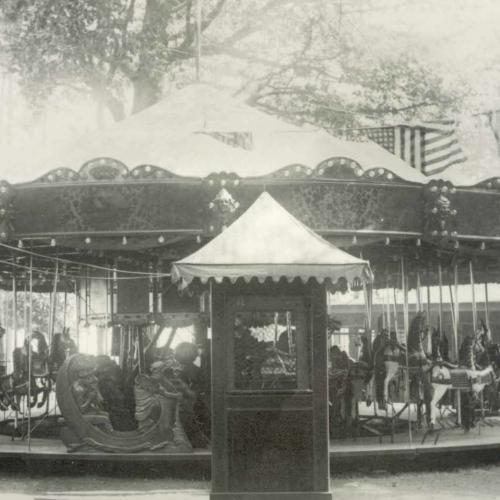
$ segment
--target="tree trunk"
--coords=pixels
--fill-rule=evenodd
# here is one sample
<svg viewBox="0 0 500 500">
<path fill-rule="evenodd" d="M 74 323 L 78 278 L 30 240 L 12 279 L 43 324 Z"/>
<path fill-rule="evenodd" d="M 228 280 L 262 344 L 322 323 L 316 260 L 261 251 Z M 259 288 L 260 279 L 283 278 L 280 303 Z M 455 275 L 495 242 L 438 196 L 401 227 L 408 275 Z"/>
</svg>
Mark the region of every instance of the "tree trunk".
<svg viewBox="0 0 500 500">
<path fill-rule="evenodd" d="M 133 98 L 132 113 L 134 114 L 158 102 L 161 97 L 161 87 L 160 83 L 155 81 L 151 78 L 141 76 L 133 81 L 133 85 L 134 93 Z"/>
<path fill-rule="evenodd" d="M 103 86 L 98 85 L 94 84 L 92 87 L 92 94 L 95 100 L 99 105 L 103 105 L 108 109 L 112 116 L 115 121 L 119 121 L 123 120 L 126 116 L 124 103 L 118 98 L 111 93 L 108 89 Z"/>
</svg>

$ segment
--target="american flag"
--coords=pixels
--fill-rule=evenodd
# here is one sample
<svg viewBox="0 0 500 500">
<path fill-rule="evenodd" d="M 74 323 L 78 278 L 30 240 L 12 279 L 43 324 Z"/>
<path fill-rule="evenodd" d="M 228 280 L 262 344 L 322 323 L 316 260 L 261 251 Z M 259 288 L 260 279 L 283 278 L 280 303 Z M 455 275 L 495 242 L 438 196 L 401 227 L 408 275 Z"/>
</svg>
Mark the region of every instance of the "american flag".
<svg viewBox="0 0 500 500">
<path fill-rule="evenodd" d="M 495 138 L 499 155 L 500 157 L 500 110 L 490 111 L 482 114 L 479 116 L 485 116 L 487 124 L 491 129 Z"/>
<path fill-rule="evenodd" d="M 372 140 L 399 157 L 426 175 L 431 175 L 441 172 L 452 165 L 463 162 L 467 159 L 458 142 L 455 130 L 455 122 L 451 120 L 441 121 L 428 121 L 413 125 L 401 125 L 362 129 L 362 133 Z"/>
</svg>

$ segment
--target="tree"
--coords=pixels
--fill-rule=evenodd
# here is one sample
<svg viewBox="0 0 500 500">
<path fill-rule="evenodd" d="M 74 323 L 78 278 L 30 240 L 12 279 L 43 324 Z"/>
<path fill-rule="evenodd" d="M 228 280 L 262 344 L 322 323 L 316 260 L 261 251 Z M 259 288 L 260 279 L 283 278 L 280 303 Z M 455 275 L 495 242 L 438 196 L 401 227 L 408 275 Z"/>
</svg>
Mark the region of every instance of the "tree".
<svg viewBox="0 0 500 500">
<path fill-rule="evenodd" d="M 105 0 L 34 0 L 30 3 L 10 0 L 3 8 L 5 18 L 11 22 L 6 38 L 6 44 L 11 56 L 11 68 L 20 74 L 26 93 L 35 101 L 42 99 L 59 86 L 69 87 L 80 92 L 89 93 L 98 101 L 106 105 L 116 120 L 122 119 L 126 114 L 123 94 L 128 83 L 134 89 L 133 110 L 138 111 L 156 101 L 160 94 L 161 79 L 168 67 L 178 61 L 192 56 L 196 32 L 192 0 Z M 206 30 L 221 11 L 227 0 L 206 0 L 201 30 Z"/>
<path fill-rule="evenodd" d="M 172 67 L 194 57 L 196 49 L 196 0 L 62 0 L 33 0 L 29 2 L 9 0 L 2 6 L 4 18 L 10 22 L 5 44 L 10 55 L 11 69 L 19 73 L 26 93 L 35 101 L 42 100 L 58 86 L 65 86 L 81 92 L 91 93 L 95 99 L 105 104 L 118 121 L 126 115 L 124 95 L 129 85 L 133 91 L 132 111 L 137 112 L 157 101 L 161 94 L 162 78 Z M 211 54 L 229 51 L 236 42 L 254 32 L 265 15 L 280 6 L 289 3 L 283 0 L 250 1 L 244 10 L 251 15 L 226 36 L 215 41 L 209 49 Z M 204 0 L 200 28 L 203 35 L 222 12 L 228 0 Z"/>
<path fill-rule="evenodd" d="M 365 10 L 356 8 L 371 5 L 369 1 L 362 2 L 319 0 L 203 0 L 201 25 L 204 75 L 217 82 L 225 75 L 239 86 L 251 104 L 295 122 L 310 122 L 331 130 L 359 125 L 371 120 L 385 121 L 401 113 L 406 117 L 428 113 L 436 115 L 460 101 L 460 95 L 449 92 L 432 69 L 418 62 L 418 55 L 402 54 L 397 48 L 400 41 L 390 40 L 374 58 L 369 49 L 372 41 L 357 35 L 368 31 L 364 23 Z M 0 7 L 8 24 L 4 44 L 10 56 L 10 67 L 20 75 L 23 87 L 33 102 L 42 102 L 59 87 L 91 95 L 96 101 L 106 106 L 117 121 L 127 114 L 127 95 L 133 93 L 131 110 L 136 113 L 160 99 L 166 76 L 177 83 L 192 79 L 193 58 L 196 51 L 196 0 L 6 0 Z"/>
</svg>

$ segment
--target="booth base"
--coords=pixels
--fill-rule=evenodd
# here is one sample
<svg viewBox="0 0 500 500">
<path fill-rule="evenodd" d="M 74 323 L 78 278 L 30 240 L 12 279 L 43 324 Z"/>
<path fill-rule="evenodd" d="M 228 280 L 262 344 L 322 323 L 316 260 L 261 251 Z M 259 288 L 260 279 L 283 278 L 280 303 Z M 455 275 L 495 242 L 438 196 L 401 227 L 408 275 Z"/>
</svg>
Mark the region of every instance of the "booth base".
<svg viewBox="0 0 500 500">
<path fill-rule="evenodd" d="M 239 492 L 229 492 L 221 493 L 210 492 L 210 500 L 300 500 L 332 500 L 332 493 L 328 492 Z"/>
</svg>

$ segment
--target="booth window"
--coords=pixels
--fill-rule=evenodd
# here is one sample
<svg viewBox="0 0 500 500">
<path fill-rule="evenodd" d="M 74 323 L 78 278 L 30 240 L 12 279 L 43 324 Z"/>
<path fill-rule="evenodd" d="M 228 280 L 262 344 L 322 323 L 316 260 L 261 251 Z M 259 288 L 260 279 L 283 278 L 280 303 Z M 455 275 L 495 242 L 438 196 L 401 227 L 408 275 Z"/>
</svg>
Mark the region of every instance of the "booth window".
<svg viewBox="0 0 500 500">
<path fill-rule="evenodd" d="M 296 318 L 293 311 L 240 311 L 234 315 L 233 336 L 232 388 L 236 390 L 299 390 L 308 388 L 308 381 L 307 368 L 304 364 L 308 357 L 307 346 L 305 342 L 300 342 L 305 333 L 298 331 Z"/>
</svg>

